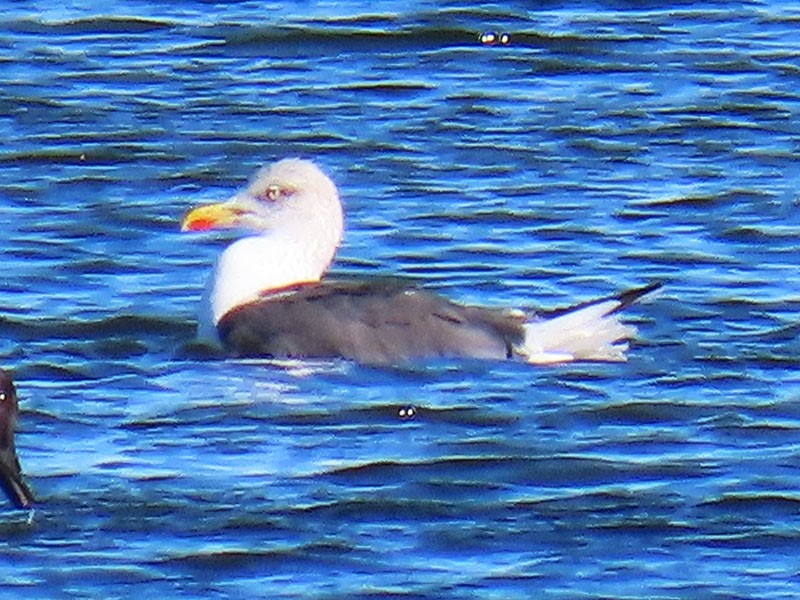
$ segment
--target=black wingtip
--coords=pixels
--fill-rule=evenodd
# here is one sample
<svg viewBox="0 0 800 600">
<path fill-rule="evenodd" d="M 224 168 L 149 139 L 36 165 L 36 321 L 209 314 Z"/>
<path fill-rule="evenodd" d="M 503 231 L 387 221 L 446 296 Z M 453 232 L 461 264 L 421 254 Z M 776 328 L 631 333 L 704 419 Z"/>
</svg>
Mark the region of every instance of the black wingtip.
<svg viewBox="0 0 800 600">
<path fill-rule="evenodd" d="M 554 318 L 589 306 L 611 301 L 616 301 L 620 304 L 605 314 L 615 314 L 625 309 L 640 300 L 647 295 L 655 292 L 664 286 L 664 282 L 652 282 L 641 287 L 631 289 L 618 294 L 599 298 L 579 304 L 553 310 L 545 311 L 537 313 L 539 317 L 548 318 Z"/>
<path fill-rule="evenodd" d="M 664 282 L 652 282 L 644 286 L 623 292 L 616 297 L 620 304 L 613 312 L 618 312 L 633 304 L 648 295 L 664 287 Z"/>
</svg>

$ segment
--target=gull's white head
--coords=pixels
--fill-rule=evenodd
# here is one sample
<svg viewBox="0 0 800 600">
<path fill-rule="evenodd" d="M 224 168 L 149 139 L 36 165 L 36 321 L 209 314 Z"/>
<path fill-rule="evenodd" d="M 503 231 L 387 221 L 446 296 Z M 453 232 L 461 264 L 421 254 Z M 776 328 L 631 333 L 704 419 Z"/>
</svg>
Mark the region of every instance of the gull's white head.
<svg viewBox="0 0 800 600">
<path fill-rule="evenodd" d="M 266 293 L 299 283 L 319 281 L 333 259 L 343 236 L 343 213 L 336 186 L 312 161 L 297 159 L 283 159 L 259 170 L 248 187 L 224 202 L 200 207 L 188 212 L 182 223 L 182 231 L 201 231 L 219 228 L 236 228 L 245 232 L 246 236 L 230 245 L 220 257 L 207 287 L 200 325 L 202 336 L 208 336 L 225 313 Z"/>
<path fill-rule="evenodd" d="M 222 228 L 235 228 L 254 233 L 294 234 L 309 241 L 313 234 L 322 235 L 327 242 L 333 239 L 337 247 L 341 239 L 343 224 L 342 210 L 336 186 L 312 161 L 299 159 L 283 159 L 259 170 L 246 188 L 224 202 L 200 207 L 188 212 L 182 223 L 182 231 L 195 231 Z"/>
</svg>

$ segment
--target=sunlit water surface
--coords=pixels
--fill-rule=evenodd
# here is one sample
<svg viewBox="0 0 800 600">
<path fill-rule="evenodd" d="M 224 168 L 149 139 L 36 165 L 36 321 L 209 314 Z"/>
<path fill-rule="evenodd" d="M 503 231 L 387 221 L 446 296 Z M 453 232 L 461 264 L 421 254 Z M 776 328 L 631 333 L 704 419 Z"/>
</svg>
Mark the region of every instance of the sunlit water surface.
<svg viewBox="0 0 800 600">
<path fill-rule="evenodd" d="M 17 445 L 23 468 L 40 501 L 32 522 L 5 502 L 0 523 L 0 582 L 3 598 L 229 597 L 570 598 L 796 598 L 800 547 L 800 225 L 798 151 L 800 144 L 800 9 L 788 2 L 629 3 L 611 2 L 462 5 L 454 2 L 366 3 L 98 3 L 11 3 L 0 17 L 0 225 L 0 357 L 15 372 L 22 403 Z M 536 368 L 514 363 L 446 362 L 377 370 L 343 362 L 240 361 L 200 355 L 191 348 L 194 313 L 208 267 L 227 238 L 179 234 L 178 221 L 189 207 L 232 194 L 258 166 L 284 156 L 314 157 L 338 183 L 346 204 L 349 231 L 334 270 L 339 274 L 402 274 L 465 302 L 525 308 L 562 306 L 654 280 L 667 282 L 663 295 L 629 313 L 641 332 L 628 362 Z M 508 32 L 509 45 L 484 46 L 477 37 L 485 31 Z"/>
</svg>

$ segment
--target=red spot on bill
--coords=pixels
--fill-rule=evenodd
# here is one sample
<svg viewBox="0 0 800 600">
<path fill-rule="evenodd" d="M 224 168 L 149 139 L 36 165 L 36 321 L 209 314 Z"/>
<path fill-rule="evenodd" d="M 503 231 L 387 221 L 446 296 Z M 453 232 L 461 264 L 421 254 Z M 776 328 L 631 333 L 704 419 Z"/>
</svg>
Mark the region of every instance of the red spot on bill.
<svg viewBox="0 0 800 600">
<path fill-rule="evenodd" d="M 186 231 L 208 231 L 214 227 L 215 223 L 212 219 L 200 218 L 202 219 L 194 219 L 184 225 Z"/>
</svg>

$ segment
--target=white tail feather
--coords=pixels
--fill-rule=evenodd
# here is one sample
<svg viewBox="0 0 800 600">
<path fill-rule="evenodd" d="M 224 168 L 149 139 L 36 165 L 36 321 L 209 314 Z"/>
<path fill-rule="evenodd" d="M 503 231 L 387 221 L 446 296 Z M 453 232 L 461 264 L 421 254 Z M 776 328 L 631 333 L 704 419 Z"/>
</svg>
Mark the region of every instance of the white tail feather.
<svg viewBox="0 0 800 600">
<path fill-rule="evenodd" d="M 525 337 L 521 346 L 517 350 L 531 364 L 548 364 L 578 360 L 615 361 L 625 361 L 628 344 L 624 341 L 635 335 L 636 329 L 621 322 L 615 310 L 621 306 L 619 299 L 610 299 L 573 310 L 553 318 L 530 321 L 524 325 Z"/>
</svg>

